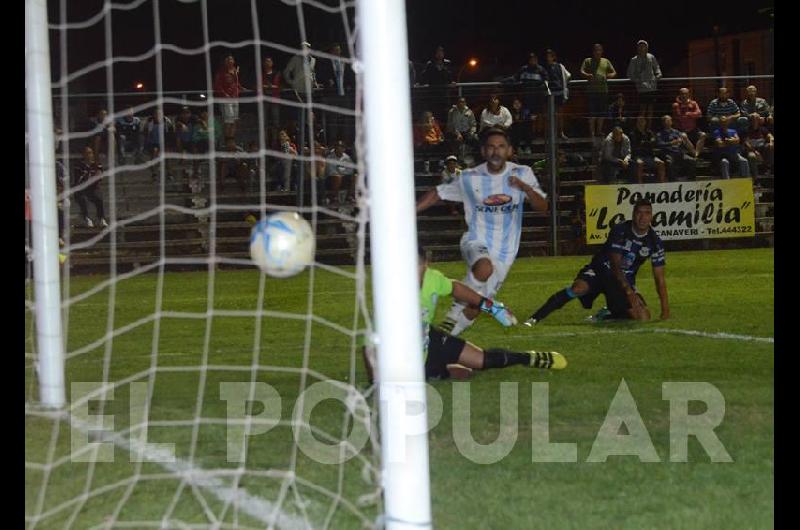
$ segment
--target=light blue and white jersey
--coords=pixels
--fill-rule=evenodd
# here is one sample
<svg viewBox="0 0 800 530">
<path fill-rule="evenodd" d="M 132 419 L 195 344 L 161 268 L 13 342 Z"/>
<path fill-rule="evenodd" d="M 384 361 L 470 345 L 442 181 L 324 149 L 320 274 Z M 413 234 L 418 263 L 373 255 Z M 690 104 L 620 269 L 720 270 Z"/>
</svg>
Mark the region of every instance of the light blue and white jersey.
<svg viewBox="0 0 800 530">
<path fill-rule="evenodd" d="M 546 198 L 532 169 L 528 166 L 507 162 L 503 174 L 490 174 L 486 163 L 462 171 L 461 178 L 449 183 L 439 185 L 436 189 L 440 198 L 448 201 L 463 202 L 466 222 L 468 226 L 467 239 L 485 244 L 491 257 L 509 266 L 513 262 L 519 248 L 526 195 L 523 191 L 510 185 L 509 178 L 513 175 L 532 187 L 541 197 Z"/>
</svg>

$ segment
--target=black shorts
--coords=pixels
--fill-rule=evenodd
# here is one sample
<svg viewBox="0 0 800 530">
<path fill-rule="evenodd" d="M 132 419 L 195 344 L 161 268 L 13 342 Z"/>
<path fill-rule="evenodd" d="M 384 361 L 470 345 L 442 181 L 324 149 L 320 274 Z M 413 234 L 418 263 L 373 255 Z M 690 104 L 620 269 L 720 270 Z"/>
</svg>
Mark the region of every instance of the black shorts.
<svg viewBox="0 0 800 530">
<path fill-rule="evenodd" d="M 611 317 L 615 319 L 630 319 L 629 312 L 630 304 L 626 295 L 616 278 L 608 271 L 600 270 L 596 270 L 591 263 L 581 269 L 576 278 L 585 281 L 589 286 L 589 291 L 579 299 L 584 308 L 591 309 L 594 301 L 597 296 L 601 294 L 605 295 L 607 308 L 611 313 Z M 637 294 L 646 307 L 645 299 L 638 293 Z M 635 285 L 631 286 L 635 291 Z"/>
<path fill-rule="evenodd" d="M 457 363 L 460 355 L 465 346 L 466 342 L 460 338 L 449 335 L 431 326 L 429 330 L 429 339 L 427 359 L 425 365 L 425 378 L 447 379 L 449 376 L 447 365 Z"/>
</svg>

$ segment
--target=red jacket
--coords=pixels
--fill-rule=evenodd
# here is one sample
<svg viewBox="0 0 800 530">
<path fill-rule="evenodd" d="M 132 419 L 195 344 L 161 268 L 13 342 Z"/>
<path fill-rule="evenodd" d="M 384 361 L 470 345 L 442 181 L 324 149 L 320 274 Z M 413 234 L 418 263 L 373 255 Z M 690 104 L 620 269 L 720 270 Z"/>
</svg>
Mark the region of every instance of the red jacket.
<svg viewBox="0 0 800 530">
<path fill-rule="evenodd" d="M 676 98 L 672 106 L 673 110 L 673 116 L 675 128 L 684 132 L 690 132 L 697 128 L 697 119 L 702 117 L 702 112 L 697 102 L 689 98 L 686 102 L 682 102 Z"/>
<path fill-rule="evenodd" d="M 221 70 L 217 72 L 214 82 L 214 92 L 217 97 L 238 98 L 240 89 L 242 88 L 239 81 L 238 67 L 236 70 L 232 71 Z"/>
</svg>

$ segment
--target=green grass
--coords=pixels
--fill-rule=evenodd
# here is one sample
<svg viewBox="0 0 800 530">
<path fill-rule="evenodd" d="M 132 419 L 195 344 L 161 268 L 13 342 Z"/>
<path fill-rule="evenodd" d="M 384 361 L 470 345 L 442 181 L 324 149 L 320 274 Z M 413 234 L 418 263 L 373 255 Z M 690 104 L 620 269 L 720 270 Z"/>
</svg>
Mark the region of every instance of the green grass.
<svg viewBox="0 0 800 530">
<path fill-rule="evenodd" d="M 471 382 L 471 432 L 477 441 L 490 444 L 500 433 L 499 384 L 518 382 L 518 436 L 511 452 L 496 464 L 478 465 L 461 455 L 453 438 L 453 383 L 433 382 L 445 402 L 442 418 L 430 435 L 433 514 L 436 528 L 767 528 L 773 527 L 773 386 L 774 346 L 771 342 L 716 338 L 657 331 L 674 329 L 764 337 L 773 336 L 773 253 L 771 249 L 669 253 L 667 276 L 673 318 L 665 322 L 594 325 L 583 320 L 589 313 L 573 302 L 534 329 L 505 330 L 483 317 L 463 337 L 481 346 L 515 349 L 555 349 L 566 354 L 570 366 L 559 374 L 516 367 L 477 374 Z M 253 363 L 266 367 L 255 377 L 280 391 L 283 422 L 289 421 L 302 381 L 297 369 L 304 365 L 327 378 L 346 382 L 353 370 L 359 383 L 365 379 L 359 356 L 352 356 L 352 338 L 320 322 L 264 317 L 259 328 L 253 317 L 180 318 L 165 316 L 158 323 L 145 319 L 156 311 L 157 275 L 145 275 L 117 283 L 112 327 L 116 330 L 145 318 L 142 324 L 116 337 L 107 352 L 104 344 L 68 359 L 67 381 L 116 381 L 142 373 L 138 381 L 147 383 L 150 364 L 156 365 L 148 438 L 151 443 L 174 442 L 177 458 L 189 460 L 193 425 L 159 426 L 161 420 L 192 420 L 202 387 L 201 417 L 223 419 L 227 411 L 218 391 L 220 381 L 250 381 Z M 113 513 L 126 493 L 131 494 L 119 513 L 119 521 L 161 521 L 169 509 L 173 521 L 208 524 L 207 509 L 226 523 L 259 528 L 265 525 L 231 507 L 221 516 L 222 504 L 205 490 L 194 491 L 157 464 L 130 464 L 127 450 L 115 449 L 115 462 L 91 464 L 70 461 L 70 429 L 68 424 L 33 415 L 26 415 L 26 516 L 38 513 L 38 500 L 44 486 L 42 513 L 52 511 L 35 528 L 62 528 L 73 517 L 73 528 L 91 528 Z M 297 487 L 288 489 L 281 509 L 292 516 L 305 512 L 313 528 L 322 527 L 330 513 L 329 528 L 358 528 L 378 515 L 379 506 L 349 507 L 306 485 L 312 483 L 337 493 L 351 503 L 376 489 L 361 479 L 363 460 L 354 459 L 342 466 L 318 464 L 296 452 Z M 726 408 L 724 419 L 715 432 L 734 462 L 713 464 L 699 442 L 690 437 L 688 463 L 669 462 L 669 402 L 661 399 L 664 382 L 710 382 L 723 394 Z M 309 274 L 288 280 L 267 279 L 263 309 L 305 315 L 309 310 L 326 321 L 352 330 L 355 319 L 354 280 L 320 270 L 315 273 L 313 298 L 308 298 Z M 644 464 L 635 456 L 611 456 L 605 464 L 585 461 L 622 379 L 626 381 L 661 462 Z M 518 259 L 498 297 L 523 318 L 572 279 L 587 257 Z M 240 484 L 251 495 L 275 502 L 286 483 L 265 470 L 288 470 L 294 452 L 287 423 L 250 440 L 245 473 Z M 577 444 L 577 463 L 533 463 L 531 382 L 549 382 L 549 441 Z M 67 350 L 75 351 L 102 339 L 109 322 L 109 289 L 105 289 L 70 307 Z M 168 273 L 164 278 L 161 312 L 188 312 L 203 317 L 208 306 L 208 273 Z M 258 307 L 259 276 L 251 271 L 217 271 L 213 287 L 215 310 L 252 311 Z M 203 422 L 198 429 L 193 465 L 207 470 L 236 468 L 226 461 L 225 426 Z M 335 401 L 325 401 L 312 414 L 311 424 L 335 437 L 342 435 L 344 408 Z M 121 385 L 103 413 L 113 415 L 117 432 L 129 427 L 128 386 Z M 638 285 L 657 315 L 658 302 L 648 264 L 640 271 Z M 72 296 L 85 292 L 105 278 L 71 278 Z M 463 276 L 463 263 L 444 263 L 434 265 L 454 279 Z M 30 361 L 26 365 L 26 401 L 37 394 Z M 219 367 L 202 374 L 194 370 L 206 357 L 206 363 Z M 62 457 L 67 461 L 50 467 L 47 475 L 34 465 L 52 463 Z M 703 413 L 704 405 L 692 402 L 691 413 Z M 86 490 L 91 494 L 84 502 L 73 502 Z M 450 304 L 444 300 L 439 307 L 440 319 Z M 99 402 L 91 402 L 90 411 L 99 412 Z M 303 357 L 307 337 L 311 346 L 307 357 Z M 368 449 L 361 456 L 373 459 Z"/>
</svg>

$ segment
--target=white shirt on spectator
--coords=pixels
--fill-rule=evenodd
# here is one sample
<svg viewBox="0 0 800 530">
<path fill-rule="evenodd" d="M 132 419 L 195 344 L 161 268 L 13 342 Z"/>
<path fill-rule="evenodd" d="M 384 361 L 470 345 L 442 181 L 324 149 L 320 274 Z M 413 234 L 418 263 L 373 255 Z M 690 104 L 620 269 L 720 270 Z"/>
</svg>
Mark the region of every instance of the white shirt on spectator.
<svg viewBox="0 0 800 530">
<path fill-rule="evenodd" d="M 512 124 L 512 117 L 510 111 L 505 107 L 501 105 L 499 108 L 499 114 L 494 114 L 487 108 L 482 111 L 480 120 L 481 124 L 480 130 L 483 130 L 490 127 L 500 126 L 504 128 L 509 128 Z"/>
<path fill-rule="evenodd" d="M 328 177 L 332 175 L 349 176 L 354 175 L 355 169 L 352 167 L 353 163 L 352 158 L 345 152 L 343 152 L 341 158 L 336 155 L 335 151 L 331 151 L 327 158 L 325 176 Z"/>
</svg>

